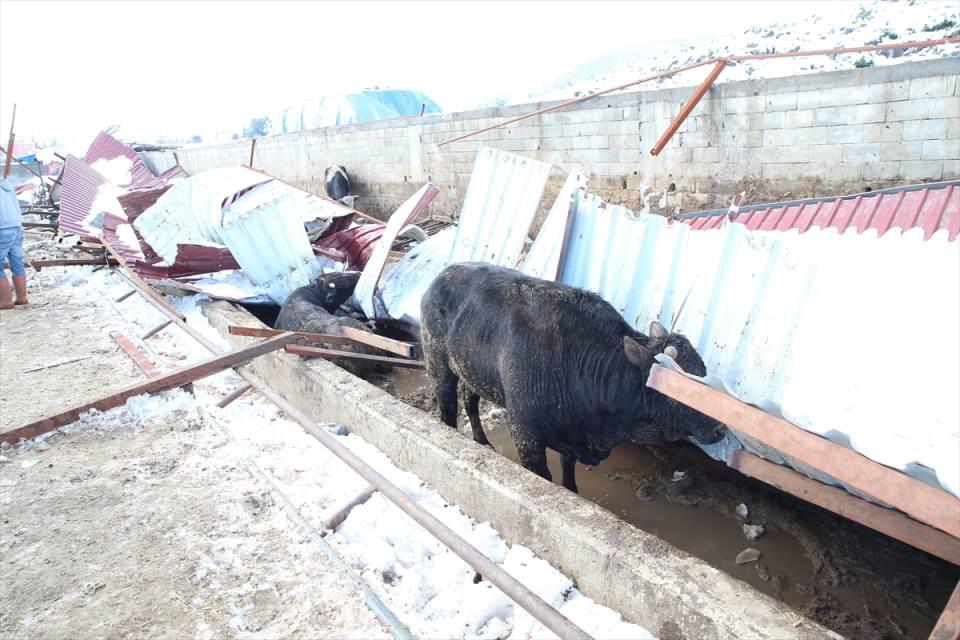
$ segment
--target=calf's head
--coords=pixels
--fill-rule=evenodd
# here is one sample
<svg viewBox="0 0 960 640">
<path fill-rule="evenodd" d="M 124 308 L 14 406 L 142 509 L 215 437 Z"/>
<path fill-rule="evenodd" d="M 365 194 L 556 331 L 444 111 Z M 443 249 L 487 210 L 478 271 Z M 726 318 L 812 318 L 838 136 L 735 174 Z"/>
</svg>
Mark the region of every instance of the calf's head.
<svg viewBox="0 0 960 640">
<path fill-rule="evenodd" d="M 331 313 L 350 298 L 360 277 L 360 272 L 333 272 L 321 275 L 315 279 L 313 285 L 320 300 L 320 305 L 327 311 Z"/>
<path fill-rule="evenodd" d="M 642 392 L 652 394 L 650 405 L 653 413 L 645 423 L 659 434 L 654 435 L 649 428 L 645 428 L 642 439 L 653 440 L 658 436 L 664 440 L 675 441 L 691 437 L 701 444 L 713 444 L 723 438 L 725 430 L 723 425 L 710 417 L 652 389 L 646 389 Z M 701 377 L 707 374 L 704 362 L 688 339 L 682 335 L 668 332 L 659 322 L 655 321 L 651 324 L 649 337 L 624 336 L 624 351 L 629 363 L 645 371 L 649 371 L 657 354 L 662 353 L 673 359 L 685 372 Z"/>
</svg>

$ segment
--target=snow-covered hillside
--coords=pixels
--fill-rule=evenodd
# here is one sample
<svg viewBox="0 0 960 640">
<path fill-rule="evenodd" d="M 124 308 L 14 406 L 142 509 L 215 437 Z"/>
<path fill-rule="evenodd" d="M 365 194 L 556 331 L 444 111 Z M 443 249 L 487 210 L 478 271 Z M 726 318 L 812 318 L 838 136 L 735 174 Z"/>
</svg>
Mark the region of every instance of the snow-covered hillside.
<svg viewBox="0 0 960 640">
<path fill-rule="evenodd" d="M 960 3 L 940 0 L 876 0 L 859 4 L 846 2 L 810 2 L 811 15 L 803 20 L 754 26 L 739 32 L 666 50 L 652 57 L 630 60 L 580 81 L 568 81 L 562 88 L 515 97 L 510 103 L 567 99 L 592 93 L 674 68 L 721 56 L 800 51 L 928 40 L 960 36 Z M 716 82 L 726 82 L 762 77 L 779 77 L 868 66 L 894 64 L 905 61 L 960 56 L 960 45 L 951 44 L 918 49 L 893 50 L 850 54 L 746 61 L 729 64 Z M 706 67 L 645 84 L 633 89 L 665 88 L 695 84 L 708 72 Z"/>
</svg>

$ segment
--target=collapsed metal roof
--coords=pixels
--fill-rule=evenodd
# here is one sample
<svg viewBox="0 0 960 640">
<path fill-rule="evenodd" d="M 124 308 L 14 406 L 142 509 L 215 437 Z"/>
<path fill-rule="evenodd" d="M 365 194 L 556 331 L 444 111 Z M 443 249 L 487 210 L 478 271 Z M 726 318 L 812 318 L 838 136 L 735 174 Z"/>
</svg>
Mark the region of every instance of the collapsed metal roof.
<svg viewBox="0 0 960 640">
<path fill-rule="evenodd" d="M 852 195 L 815 198 L 741 207 L 732 219 L 752 230 L 796 230 L 803 234 L 813 228 L 832 228 L 844 233 L 848 229 L 855 229 L 860 234 L 871 228 L 879 237 L 896 228 L 904 232 L 916 227 L 923 230 L 925 239 L 930 239 L 936 232 L 945 232 L 949 240 L 954 240 L 960 232 L 960 180 L 892 188 Z M 723 209 L 674 215 L 675 219 L 690 225 L 695 229 L 711 229 L 719 227 L 729 210 Z"/>
</svg>

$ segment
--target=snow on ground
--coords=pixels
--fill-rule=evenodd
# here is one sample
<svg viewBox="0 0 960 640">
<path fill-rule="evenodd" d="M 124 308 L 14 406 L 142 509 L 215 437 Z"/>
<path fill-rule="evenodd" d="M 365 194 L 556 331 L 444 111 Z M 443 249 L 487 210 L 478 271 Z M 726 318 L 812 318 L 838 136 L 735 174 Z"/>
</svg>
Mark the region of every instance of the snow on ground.
<svg viewBox="0 0 960 640">
<path fill-rule="evenodd" d="M 512 104 L 535 101 L 560 100 L 589 94 L 674 68 L 721 56 L 799 51 L 929 40 L 960 36 L 960 14 L 957 3 L 938 0 L 914 0 L 904 1 L 875 0 L 859 4 L 848 2 L 828 2 L 810 3 L 811 15 L 801 21 L 750 27 L 741 33 L 734 33 L 666 51 L 651 58 L 626 62 L 614 69 L 542 94 L 530 94 L 510 100 Z M 758 78 L 781 77 L 929 59 L 960 56 L 960 45 L 952 44 L 924 48 L 837 55 L 745 61 L 728 64 L 716 83 Z M 708 72 L 708 66 L 641 85 L 631 90 L 697 85 Z"/>
<path fill-rule="evenodd" d="M 485 580 L 475 583 L 475 572 L 378 493 L 364 504 L 354 509 L 344 523 L 327 538 L 417 638 L 549 638 L 556 637 Z M 91 412 L 59 432 L 74 433 L 109 424 L 142 424 L 174 414 L 221 430 L 267 473 L 315 528 L 322 528 L 326 518 L 363 489 L 367 483 L 293 422 L 284 418 L 276 407 L 252 392 L 222 410 L 214 403 L 242 382 L 230 370 L 195 383 L 195 397 L 178 390 L 156 395 L 133 398 L 121 407 L 105 413 Z M 412 474 L 395 467 L 383 453 L 359 437 L 351 434 L 339 436 L 344 444 L 391 481 L 398 485 L 405 493 L 596 638 L 653 638 L 646 630 L 623 621 L 619 613 L 598 605 L 579 592 L 569 579 L 521 545 L 508 545 L 488 523 L 477 523 Z M 128 283 L 108 271 L 88 268 L 52 269 L 46 281 L 57 293 L 80 305 L 92 297 L 115 299 L 130 289 Z M 211 356 L 208 351 L 173 325 L 147 341 L 137 341 L 164 371 Z M 115 304 L 127 326 L 126 335 L 140 335 L 164 320 L 164 316 L 137 295 Z M 199 306 L 200 296 L 170 298 L 191 325 L 226 349 L 227 342 L 208 324 Z M 20 450 L 41 446 L 57 446 L 54 436 L 50 434 L 20 445 Z"/>
</svg>

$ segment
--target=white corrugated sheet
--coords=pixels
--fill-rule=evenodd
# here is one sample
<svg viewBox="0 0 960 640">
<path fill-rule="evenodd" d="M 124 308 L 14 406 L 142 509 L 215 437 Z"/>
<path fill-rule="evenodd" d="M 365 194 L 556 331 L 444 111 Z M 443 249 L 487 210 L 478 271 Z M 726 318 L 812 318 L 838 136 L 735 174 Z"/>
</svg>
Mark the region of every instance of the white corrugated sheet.
<svg viewBox="0 0 960 640">
<path fill-rule="evenodd" d="M 419 326 L 419 306 L 421 298 L 436 275 L 450 263 L 480 261 L 511 267 L 517 266 L 529 228 L 538 207 L 551 166 L 510 153 L 482 147 L 478 152 L 457 226 L 442 231 L 416 247 L 400 260 L 381 281 L 379 293 L 387 315 Z"/>
<path fill-rule="evenodd" d="M 960 245 L 939 232 L 926 242 L 920 229 L 878 238 L 873 232 L 839 234 L 833 230 L 812 230 L 805 233 L 752 231 L 734 223 L 713 231 L 692 231 L 687 224 L 672 224 L 660 216 L 636 215 L 622 207 L 607 205 L 594 196 L 581 195 L 577 201 L 560 281 L 597 292 L 614 305 L 636 329 L 645 332 L 655 318 L 669 328 L 682 301 L 687 300 L 674 329 L 687 336 L 702 355 L 710 376 L 715 376 L 736 397 L 783 416 L 795 424 L 858 451 L 875 460 L 960 495 L 960 357 Z"/>
<path fill-rule="evenodd" d="M 314 254 L 304 227 L 304 219 L 312 214 L 304 213 L 309 202 L 300 192 L 278 181 L 271 181 L 256 187 L 223 209 L 222 220 L 218 230 L 220 236 L 248 278 L 278 304 L 282 304 L 294 289 L 308 284 L 321 273 L 321 263 Z"/>
<path fill-rule="evenodd" d="M 219 231 L 224 201 L 251 187 L 272 180 L 267 176 L 243 167 L 234 167 L 209 170 L 176 183 L 134 221 L 134 226 L 153 249 L 170 265 L 177 259 L 177 244 L 223 244 Z"/>
<path fill-rule="evenodd" d="M 587 177 L 575 170 L 568 175 L 535 240 L 524 260 L 520 270 L 529 275 L 553 280 L 557 277 L 565 239 L 570 227 L 575 194 L 586 190 L 589 183 Z"/>
</svg>

